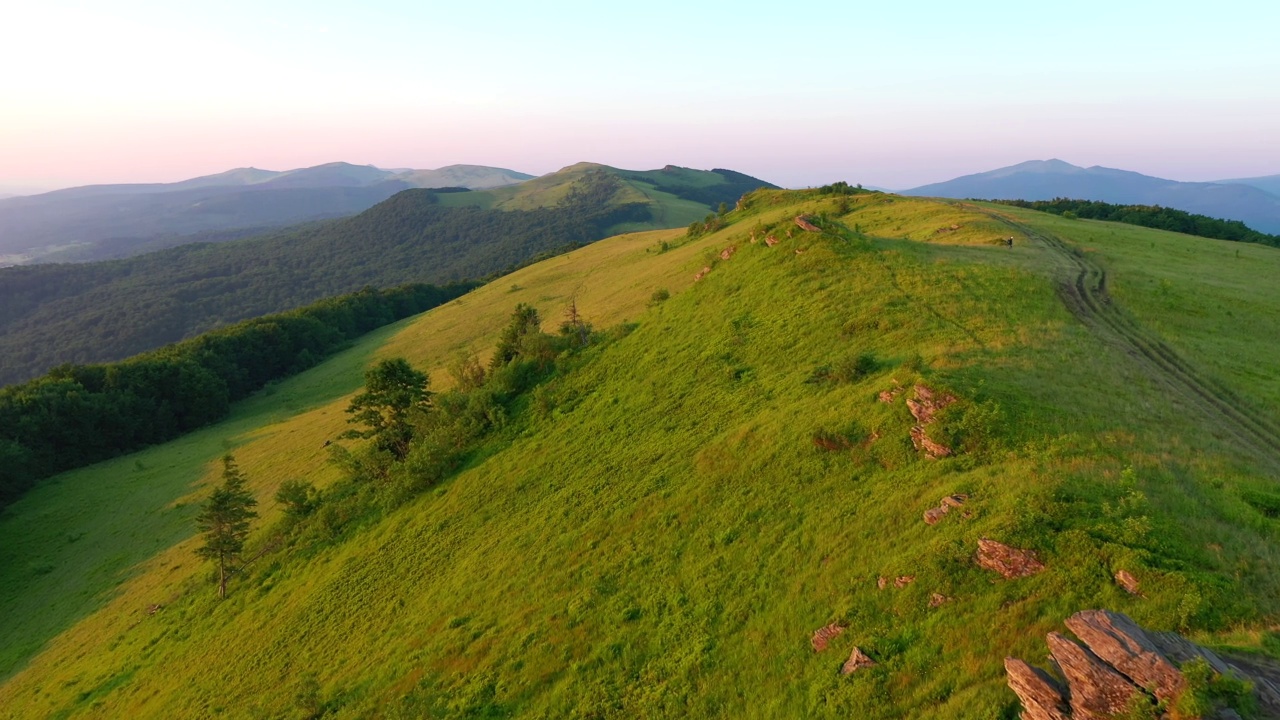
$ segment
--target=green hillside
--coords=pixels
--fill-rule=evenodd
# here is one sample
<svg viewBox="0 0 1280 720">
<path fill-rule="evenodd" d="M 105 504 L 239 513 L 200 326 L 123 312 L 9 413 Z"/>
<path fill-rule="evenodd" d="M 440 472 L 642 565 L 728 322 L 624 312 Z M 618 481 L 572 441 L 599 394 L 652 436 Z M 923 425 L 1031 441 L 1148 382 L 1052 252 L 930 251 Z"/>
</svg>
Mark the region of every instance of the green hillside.
<svg viewBox="0 0 1280 720">
<path fill-rule="evenodd" d="M 701 219 L 724 203 L 733 206 L 742 195 L 756 189 L 777 187 L 759 179 L 729 170 L 702 171 L 672 166 L 650 171 L 628 171 L 594 163 L 578 163 L 556 172 L 519 184 L 483 191 L 442 196 L 442 203 L 509 210 L 526 210 L 559 205 L 585 186 L 594 187 L 597 194 L 612 190 L 608 203 L 619 206 L 641 204 L 647 212 L 636 219 L 620 222 L 609 229 L 614 233 L 680 227 Z"/>
<path fill-rule="evenodd" d="M 1276 654 L 1280 598 L 1276 474 L 1280 469 L 1280 297 L 1273 290 L 1280 250 L 1002 207 L 871 194 L 759 191 L 726 217 L 724 227 L 689 240 L 680 230 L 620 235 L 538 263 L 363 340 L 354 348 L 245 402 L 227 421 L 163 446 L 56 477 L 0 514 L 0 616 L 18 619 L 0 626 L 0 713 L 18 717 L 723 717 L 1016 718 L 1015 696 L 1004 686 L 1003 657 L 1041 657 L 1044 633 L 1086 606 L 1119 609 L 1149 628 L 1181 630 L 1214 647 Z M 438 436 L 425 433 L 385 479 L 360 481 L 327 459 L 365 367 L 398 356 L 431 374 L 438 418 L 487 401 L 491 423 L 455 448 L 461 465 L 412 497 L 413 479 L 440 476 Z M 224 452 L 233 452 L 261 505 L 250 551 L 275 546 L 218 600 L 190 521 L 216 481 Z M 474 390 L 453 389 L 450 370 L 466 352 L 488 359 L 519 303 L 533 305 L 552 334 L 571 302 L 599 331 L 584 348 L 545 338 Z M 982 537 L 1035 552 L 1045 571 L 1006 581 L 973 561 Z M 320 511 L 290 529 L 273 497 L 283 482 L 299 478 L 323 489 Z M 918 431 L 954 453 L 934 460 L 914 445 L 911 409 L 925 395 L 956 398 Z M 838 671 L 856 645 L 879 664 L 846 676 Z M 821 653 L 811 647 L 811 634 L 832 622 L 846 629 Z M 955 493 L 968 498 L 933 526 L 921 516 Z M 1138 578 L 1141 595 L 1128 595 L 1112 578 L 1121 569 Z M 517 376 L 510 395 L 489 386 Z M 360 441 L 338 441 L 361 457 Z"/>
<path fill-rule="evenodd" d="M 767 183 L 730 171 L 704 172 L 672 168 L 630 175 L 651 180 L 624 180 L 625 171 L 584 164 L 511 187 L 471 192 L 405 191 L 352 218 L 303 226 L 269 235 L 217 243 L 196 243 L 120 260 L 84 264 L 20 266 L 0 269 L 0 385 L 28 379 L 60 364 L 114 361 L 244 319 L 291 309 L 327 296 L 355 291 L 367 285 L 385 287 L 414 282 L 444 283 L 477 279 L 517 267 L 535 257 L 560 252 L 622 231 L 683 226 Z"/>
</svg>

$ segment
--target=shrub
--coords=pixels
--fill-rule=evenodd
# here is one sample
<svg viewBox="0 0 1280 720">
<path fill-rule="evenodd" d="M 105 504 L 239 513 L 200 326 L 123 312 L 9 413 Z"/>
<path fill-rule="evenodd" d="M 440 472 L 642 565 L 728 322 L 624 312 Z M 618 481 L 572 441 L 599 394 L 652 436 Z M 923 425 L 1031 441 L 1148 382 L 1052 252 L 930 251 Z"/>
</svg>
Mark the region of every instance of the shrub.
<svg viewBox="0 0 1280 720">
<path fill-rule="evenodd" d="M 1247 490 L 1242 490 L 1240 494 L 1242 500 L 1264 515 L 1269 518 L 1280 518 L 1280 495 L 1263 491 Z"/>
<path fill-rule="evenodd" d="M 312 483 L 299 480 L 286 480 L 280 486 L 275 496 L 275 501 L 284 506 L 286 515 L 293 518 L 305 517 L 315 511 L 319 504 L 319 494 Z"/>
</svg>

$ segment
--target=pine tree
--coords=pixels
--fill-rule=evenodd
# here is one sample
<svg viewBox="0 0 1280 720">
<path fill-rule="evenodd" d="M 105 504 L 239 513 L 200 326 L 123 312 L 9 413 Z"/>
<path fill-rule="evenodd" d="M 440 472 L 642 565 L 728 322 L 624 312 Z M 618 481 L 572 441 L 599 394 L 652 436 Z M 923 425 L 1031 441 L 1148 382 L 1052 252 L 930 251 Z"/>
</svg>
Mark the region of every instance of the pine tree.
<svg viewBox="0 0 1280 720">
<path fill-rule="evenodd" d="M 196 519 L 198 529 L 205 534 L 205 544 L 197 550 L 197 554 L 217 562 L 219 571 L 219 598 L 225 598 L 227 582 L 238 561 L 249 531 L 249 521 L 258 515 L 252 508 L 258 503 L 245 487 L 245 478 L 238 468 L 233 457 L 229 454 L 223 457 L 223 484 L 215 489 Z"/>
<path fill-rule="evenodd" d="M 366 372 L 366 390 L 355 396 L 346 411 L 350 414 L 349 423 L 363 425 L 365 430 L 350 430 L 342 435 L 349 438 L 372 438 L 378 448 L 390 452 L 398 460 L 404 460 L 413 436 L 413 415 L 430 409 L 429 376 L 412 368 L 402 357 L 380 361 L 378 365 Z"/>
</svg>

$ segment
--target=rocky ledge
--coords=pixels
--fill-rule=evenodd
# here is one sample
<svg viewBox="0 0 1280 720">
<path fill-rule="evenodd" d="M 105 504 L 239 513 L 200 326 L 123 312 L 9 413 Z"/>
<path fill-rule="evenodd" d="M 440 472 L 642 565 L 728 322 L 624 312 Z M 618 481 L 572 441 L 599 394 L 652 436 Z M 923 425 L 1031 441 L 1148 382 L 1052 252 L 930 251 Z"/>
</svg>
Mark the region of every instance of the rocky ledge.
<svg viewBox="0 0 1280 720">
<path fill-rule="evenodd" d="M 1152 711 L 1142 717 L 1170 717 L 1189 688 L 1188 677 L 1181 668 L 1193 660 L 1206 664 L 1214 677 L 1232 677 L 1251 686 L 1261 717 L 1280 717 L 1280 693 L 1271 674 L 1254 667 L 1248 672 L 1178 635 L 1145 631 L 1125 615 L 1103 610 L 1091 610 L 1075 614 L 1065 622 L 1080 643 L 1054 631 L 1046 637 L 1052 660 L 1062 680 L 1015 657 L 1004 660 L 1009 684 L 1023 704 L 1022 720 L 1103 720 L 1146 706 Z M 1221 705 L 1199 715 L 1207 719 L 1227 720 L 1241 717 L 1235 710 Z"/>
</svg>

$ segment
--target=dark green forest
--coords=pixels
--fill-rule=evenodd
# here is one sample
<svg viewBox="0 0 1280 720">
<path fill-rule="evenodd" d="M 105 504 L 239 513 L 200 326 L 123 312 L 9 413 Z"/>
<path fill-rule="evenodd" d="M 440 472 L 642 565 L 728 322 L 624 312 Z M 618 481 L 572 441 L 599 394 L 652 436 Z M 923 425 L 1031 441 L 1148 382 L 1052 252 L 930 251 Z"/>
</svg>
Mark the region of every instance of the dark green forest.
<svg viewBox="0 0 1280 720">
<path fill-rule="evenodd" d="M 387 290 L 367 289 L 318 302 L 298 310 L 250 320 L 117 363 L 94 365 L 60 365 L 43 377 L 0 389 L 0 510 L 42 478 L 171 439 L 225 417 L 232 404 L 271 382 L 303 371 L 366 332 L 444 303 L 475 287 L 474 283 L 444 286 L 413 284 Z"/>
<path fill-rule="evenodd" d="M 1280 236 L 1266 234 L 1253 230 L 1240 221 L 1224 220 L 1159 206 L 1129 205 L 1119 205 L 1097 201 L 1056 198 L 1048 201 L 994 200 L 990 202 L 1047 212 L 1062 216 L 1118 222 L 1216 239 L 1263 244 L 1280 248 Z"/>
<path fill-rule="evenodd" d="M 388 287 L 414 282 L 447 283 L 494 276 L 547 254 L 561 252 L 601 238 L 616 223 L 648 220 L 650 210 L 643 204 L 612 205 L 594 187 L 581 189 L 558 207 L 523 211 L 505 211 L 439 205 L 433 190 L 407 190 L 352 218 L 313 224 L 266 236 L 225 242 L 191 244 L 141 256 L 101 263 L 34 265 L 0 269 L 0 384 L 20 382 L 66 362 L 83 364 L 114 361 L 245 319 L 285 310 L 367 286 Z"/>
</svg>

